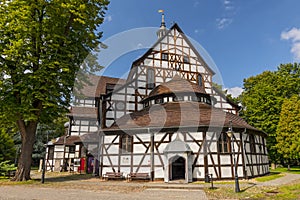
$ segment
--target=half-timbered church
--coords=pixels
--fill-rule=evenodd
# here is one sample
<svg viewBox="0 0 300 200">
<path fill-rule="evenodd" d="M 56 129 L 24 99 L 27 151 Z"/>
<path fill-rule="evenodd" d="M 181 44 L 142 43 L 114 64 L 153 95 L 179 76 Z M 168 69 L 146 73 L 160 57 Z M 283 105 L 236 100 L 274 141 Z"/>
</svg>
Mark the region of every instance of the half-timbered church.
<svg viewBox="0 0 300 200">
<path fill-rule="evenodd" d="M 82 95 L 75 97 L 75 105 L 71 109 L 69 114 L 70 122 L 66 124 L 66 134 L 48 143 L 46 159 L 47 170 L 58 171 L 66 170 L 99 174 L 100 177 L 109 172 L 119 172 L 125 176 L 133 172 L 148 173 L 151 180 L 163 180 L 167 182 L 180 179 L 187 183 L 197 180 L 203 180 L 211 173 L 214 179 L 233 179 L 236 165 L 238 177 L 243 178 L 249 178 L 269 174 L 269 165 L 266 147 L 266 134 L 250 125 L 239 116 L 240 107 L 231 101 L 219 90 L 213 86 L 214 71 L 208 65 L 177 24 L 167 29 L 162 14 L 162 23 L 157 32 L 158 40 L 145 54 L 133 62 L 127 80 L 101 76 L 89 76 L 90 80 L 81 91 Z"/>
</svg>

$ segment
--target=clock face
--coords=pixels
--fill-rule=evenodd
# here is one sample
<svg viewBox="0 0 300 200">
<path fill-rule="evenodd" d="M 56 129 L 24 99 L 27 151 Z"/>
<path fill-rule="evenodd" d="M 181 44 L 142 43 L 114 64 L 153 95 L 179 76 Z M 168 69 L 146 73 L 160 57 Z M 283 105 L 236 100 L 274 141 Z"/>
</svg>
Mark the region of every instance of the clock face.
<svg viewBox="0 0 300 200">
<path fill-rule="evenodd" d="M 123 102 L 120 101 L 116 103 L 116 109 L 119 110 L 124 110 L 125 109 L 125 105 L 124 102 Z"/>
</svg>

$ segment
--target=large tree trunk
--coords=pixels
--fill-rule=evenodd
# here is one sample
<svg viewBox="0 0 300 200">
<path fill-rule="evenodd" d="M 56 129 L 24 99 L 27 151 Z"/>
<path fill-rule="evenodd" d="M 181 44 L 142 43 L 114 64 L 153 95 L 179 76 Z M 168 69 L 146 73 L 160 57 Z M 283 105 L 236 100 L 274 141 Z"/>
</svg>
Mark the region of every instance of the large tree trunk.
<svg viewBox="0 0 300 200">
<path fill-rule="evenodd" d="M 37 127 L 37 122 L 29 122 L 26 127 L 24 120 L 18 120 L 17 124 L 19 128 L 21 135 L 22 140 L 21 153 L 18 163 L 18 166 L 17 171 L 15 177 L 11 180 L 16 181 L 26 181 L 31 179 L 30 176 L 30 171 L 31 167 L 32 159 L 33 146 L 35 141 L 35 135 Z"/>
</svg>

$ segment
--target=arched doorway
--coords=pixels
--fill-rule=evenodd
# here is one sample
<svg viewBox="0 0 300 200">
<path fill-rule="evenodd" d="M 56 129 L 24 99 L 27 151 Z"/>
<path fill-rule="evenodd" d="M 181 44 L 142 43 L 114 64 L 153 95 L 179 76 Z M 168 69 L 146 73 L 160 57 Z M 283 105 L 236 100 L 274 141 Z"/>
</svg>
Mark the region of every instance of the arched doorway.
<svg viewBox="0 0 300 200">
<path fill-rule="evenodd" d="M 185 166 L 186 162 L 185 158 L 178 156 L 176 156 L 170 159 L 170 168 L 172 168 L 168 171 L 171 173 L 170 176 L 170 180 L 174 180 L 185 179 L 185 173 L 186 168 Z"/>
</svg>

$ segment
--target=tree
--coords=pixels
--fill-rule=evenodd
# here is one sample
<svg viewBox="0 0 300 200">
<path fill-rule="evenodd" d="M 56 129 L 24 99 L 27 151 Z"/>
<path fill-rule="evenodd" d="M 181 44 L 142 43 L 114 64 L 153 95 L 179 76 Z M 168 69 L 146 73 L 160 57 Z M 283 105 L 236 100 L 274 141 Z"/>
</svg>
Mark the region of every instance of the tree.
<svg viewBox="0 0 300 200">
<path fill-rule="evenodd" d="M 300 157 L 300 99 L 299 95 L 295 95 L 288 99 L 285 99 L 282 105 L 281 113 L 280 114 L 280 118 L 276 133 L 276 140 L 277 142 L 276 147 L 278 151 L 283 157 L 287 162 L 289 166 L 291 160 L 298 160 Z"/>
<path fill-rule="evenodd" d="M 267 143 L 269 154 L 271 161 L 276 162 L 280 159 L 280 155 L 275 148 L 276 144 L 276 132 L 280 116 L 281 109 L 282 105 L 284 99 L 289 98 L 294 94 L 300 94 L 300 65 L 296 63 L 294 64 L 290 64 L 280 65 L 277 70 L 273 72 L 269 71 L 266 71 L 256 76 L 250 77 L 244 80 L 244 91 L 241 95 L 240 98 L 244 107 L 244 108 L 241 114 L 246 120 L 250 124 L 264 131 L 268 134 Z"/>
<path fill-rule="evenodd" d="M 6 130 L 2 128 L 1 130 L 0 128 L 0 164 L 3 161 L 12 161 L 15 156 L 16 151 L 15 150 L 14 146 L 14 142 L 10 134 Z"/>
<path fill-rule="evenodd" d="M 0 110 L 2 114 L 0 120 L 7 120 L 15 122 L 17 128 L 22 140 L 21 153 L 18 164 L 18 168 L 14 180 L 21 181 L 30 179 L 30 170 L 33 147 L 38 123 L 46 123 L 58 117 L 63 111 L 66 112 L 69 105 L 75 78 L 79 73 L 79 69 L 84 72 L 90 73 L 99 70 L 99 65 L 96 57 L 93 53 L 101 43 L 100 40 L 102 34 L 98 29 L 99 25 L 103 22 L 105 11 L 109 2 L 106 0 L 78 0 L 74 1 L 68 0 L 1 0 L 0 5 L 0 64 L 1 68 L 0 77 Z"/>
</svg>

